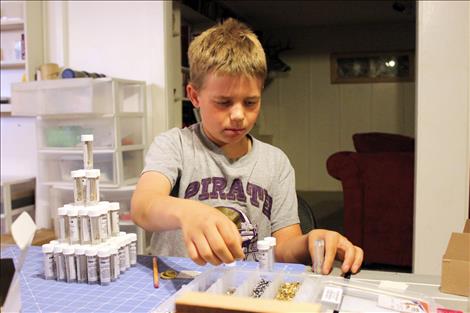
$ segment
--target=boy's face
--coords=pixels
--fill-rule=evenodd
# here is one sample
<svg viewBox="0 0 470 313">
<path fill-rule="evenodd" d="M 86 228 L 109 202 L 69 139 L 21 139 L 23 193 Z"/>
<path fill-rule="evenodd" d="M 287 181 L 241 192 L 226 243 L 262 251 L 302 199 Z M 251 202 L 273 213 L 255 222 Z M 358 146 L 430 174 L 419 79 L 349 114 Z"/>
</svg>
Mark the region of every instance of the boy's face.
<svg viewBox="0 0 470 313">
<path fill-rule="evenodd" d="M 246 76 L 218 75 L 214 73 L 210 73 L 205 78 L 203 86 L 197 91 L 192 85 L 188 85 L 188 94 L 194 106 L 200 109 L 201 118 L 204 130 L 207 136 L 215 143 L 221 147 L 226 145 L 239 143 L 253 127 L 259 113 L 261 101 L 262 80 L 254 77 Z"/>
</svg>

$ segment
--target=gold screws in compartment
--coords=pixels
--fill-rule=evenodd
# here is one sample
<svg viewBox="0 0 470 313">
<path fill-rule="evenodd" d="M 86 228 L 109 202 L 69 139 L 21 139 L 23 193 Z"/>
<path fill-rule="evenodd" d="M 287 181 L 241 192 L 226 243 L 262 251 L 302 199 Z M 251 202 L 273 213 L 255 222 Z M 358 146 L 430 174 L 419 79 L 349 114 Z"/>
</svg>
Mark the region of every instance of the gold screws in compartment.
<svg viewBox="0 0 470 313">
<path fill-rule="evenodd" d="M 277 300 L 288 301 L 292 300 L 295 296 L 300 286 L 300 282 L 293 282 L 289 283 L 285 282 L 287 283 L 282 283 L 279 288 L 277 294 L 275 298 Z"/>
</svg>

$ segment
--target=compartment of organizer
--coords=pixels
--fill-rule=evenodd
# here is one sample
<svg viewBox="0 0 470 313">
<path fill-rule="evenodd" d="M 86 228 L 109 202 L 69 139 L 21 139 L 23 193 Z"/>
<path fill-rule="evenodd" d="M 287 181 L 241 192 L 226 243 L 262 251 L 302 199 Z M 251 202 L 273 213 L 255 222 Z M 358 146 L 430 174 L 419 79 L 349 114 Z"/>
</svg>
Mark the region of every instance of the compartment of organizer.
<svg viewBox="0 0 470 313">
<path fill-rule="evenodd" d="M 75 114 L 95 113 L 93 114 L 109 114 L 113 113 L 113 95 L 112 80 L 108 78 L 95 79 L 89 78 L 81 78 L 77 79 L 49 80 L 12 84 L 12 113 L 25 116 Z"/>
<path fill-rule="evenodd" d="M 114 119 L 111 117 L 99 117 L 83 119 L 71 118 L 65 119 L 38 119 L 38 126 L 39 144 L 42 149 L 57 148 L 68 148 L 82 151 L 83 144 L 80 139 L 81 134 L 93 134 L 94 138 L 93 147 L 100 149 L 110 149 L 115 147 L 115 132 Z M 134 118 L 134 123 L 138 122 L 136 118 Z"/>
<path fill-rule="evenodd" d="M 141 117 L 119 117 L 118 120 L 120 132 L 120 142 L 122 146 L 137 145 L 141 145 L 145 144 L 144 139 L 145 125 L 145 121 L 143 116 Z"/>
<path fill-rule="evenodd" d="M 39 158 L 40 163 L 39 170 L 44 183 L 64 183 L 71 184 L 71 179 L 70 172 L 79 169 L 83 169 L 83 157 L 82 153 L 46 153 L 42 152 Z M 116 185 L 118 182 L 116 158 L 112 152 L 107 152 L 105 153 L 94 153 L 93 157 L 94 161 L 93 168 L 100 169 L 100 185 Z"/>
<path fill-rule="evenodd" d="M 145 92 L 145 85 L 141 82 L 134 82 L 122 80 L 115 80 L 116 84 L 116 98 L 119 112 L 136 113 L 140 113 L 144 112 Z"/>
<path fill-rule="evenodd" d="M 144 166 L 144 152 L 143 148 L 138 150 L 134 150 L 122 151 L 123 173 L 123 179 L 125 184 L 129 184 L 136 183 Z"/>
</svg>

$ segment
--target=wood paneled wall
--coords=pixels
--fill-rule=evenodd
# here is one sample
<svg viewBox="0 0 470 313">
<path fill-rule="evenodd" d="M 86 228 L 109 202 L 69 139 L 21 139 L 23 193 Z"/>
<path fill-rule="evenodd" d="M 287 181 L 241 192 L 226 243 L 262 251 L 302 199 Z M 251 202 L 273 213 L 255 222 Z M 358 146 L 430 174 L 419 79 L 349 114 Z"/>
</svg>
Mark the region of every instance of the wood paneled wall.
<svg viewBox="0 0 470 313">
<path fill-rule="evenodd" d="M 270 85 L 265 88 L 262 101 L 262 110 L 253 134 L 261 139 L 265 139 L 283 150 L 288 156 L 296 171 L 297 190 L 332 191 L 342 190 L 339 181 L 329 176 L 326 169 L 326 161 L 329 156 L 338 151 L 349 150 L 353 151 L 352 134 L 360 132 L 385 132 L 415 136 L 415 82 L 397 83 L 330 84 L 330 66 L 329 51 L 321 52 L 311 48 L 304 44 L 282 55 L 282 60 L 291 67 L 291 72 L 279 74 Z M 406 40 L 400 48 L 399 42 L 392 46 L 388 40 L 386 49 L 410 48 L 410 40 Z M 348 49 L 346 44 L 341 50 L 349 51 L 362 49 L 358 47 Z M 375 50 L 381 49 L 379 44 L 374 42 Z M 363 32 L 367 35 L 367 30 L 358 29 L 357 33 Z M 362 45 L 363 52 L 368 50 L 367 45 Z M 350 37 L 349 38 L 351 48 L 353 43 Z M 321 42 L 326 47 L 327 43 Z"/>
</svg>

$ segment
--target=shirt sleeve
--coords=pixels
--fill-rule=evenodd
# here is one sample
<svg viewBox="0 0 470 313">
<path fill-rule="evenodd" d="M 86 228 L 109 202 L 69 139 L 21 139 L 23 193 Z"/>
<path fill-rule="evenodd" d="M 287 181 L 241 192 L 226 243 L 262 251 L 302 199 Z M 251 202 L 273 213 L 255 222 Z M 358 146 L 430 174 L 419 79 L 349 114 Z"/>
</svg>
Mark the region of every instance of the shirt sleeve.
<svg viewBox="0 0 470 313">
<path fill-rule="evenodd" d="M 176 128 L 174 128 L 155 137 L 147 152 L 145 159 L 145 165 L 141 174 L 151 171 L 159 172 L 167 177 L 173 188 L 182 169 L 182 140 L 180 131 Z"/>
<path fill-rule="evenodd" d="M 291 225 L 300 223 L 298 213 L 298 205 L 295 186 L 295 174 L 294 170 L 286 156 L 284 157 L 283 166 L 278 167 L 282 169 L 279 176 L 279 183 L 274 187 L 271 222 L 272 233 L 280 229 Z"/>
</svg>

